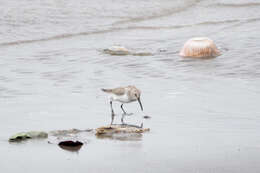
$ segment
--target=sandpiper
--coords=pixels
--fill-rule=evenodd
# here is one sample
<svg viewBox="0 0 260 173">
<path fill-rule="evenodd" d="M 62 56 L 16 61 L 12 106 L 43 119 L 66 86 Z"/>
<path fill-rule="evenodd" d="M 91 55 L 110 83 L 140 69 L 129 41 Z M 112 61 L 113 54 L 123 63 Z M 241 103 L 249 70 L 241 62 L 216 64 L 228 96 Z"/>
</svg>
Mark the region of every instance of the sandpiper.
<svg viewBox="0 0 260 173">
<path fill-rule="evenodd" d="M 129 86 L 124 87 L 120 87 L 111 89 L 102 89 L 102 91 L 103 91 L 110 94 L 109 100 L 110 98 L 111 116 L 111 126 L 113 123 L 115 114 L 113 109 L 112 104 L 113 101 L 117 101 L 123 103 L 121 104 L 121 108 L 123 112 L 123 114 L 121 120 L 122 124 L 124 124 L 123 119 L 125 114 L 126 116 L 127 114 L 125 110 L 124 111 L 123 105 L 124 103 L 128 103 L 136 101 L 138 101 L 140 105 L 142 112 L 143 110 L 142 104 L 140 99 L 141 91 L 134 86 L 129 85 Z"/>
</svg>

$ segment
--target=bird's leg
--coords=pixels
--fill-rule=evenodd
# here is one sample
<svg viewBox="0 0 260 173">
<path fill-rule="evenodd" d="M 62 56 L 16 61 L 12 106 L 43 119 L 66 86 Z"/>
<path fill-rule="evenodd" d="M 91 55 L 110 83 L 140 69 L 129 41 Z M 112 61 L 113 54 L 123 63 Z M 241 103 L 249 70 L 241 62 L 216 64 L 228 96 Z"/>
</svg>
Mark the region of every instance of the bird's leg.
<svg viewBox="0 0 260 173">
<path fill-rule="evenodd" d="M 125 115 L 126 114 L 122 114 L 121 121 L 122 124 L 124 125 L 125 124 L 123 120 Z"/>
<path fill-rule="evenodd" d="M 115 114 L 112 113 L 111 116 L 111 124 L 110 125 L 114 124 L 113 123 Z"/>
<path fill-rule="evenodd" d="M 121 108 L 124 114 L 127 114 L 123 107 L 123 104 L 121 104 Z"/>
<path fill-rule="evenodd" d="M 123 112 L 121 119 L 121 123 L 124 124 L 124 120 L 123 122 L 124 117 L 126 114 L 126 113 L 123 107 L 123 104 L 121 104 L 121 108 Z"/>
<path fill-rule="evenodd" d="M 111 113 L 114 114 L 114 111 L 112 105 L 112 101 L 110 101 Z"/>
<path fill-rule="evenodd" d="M 123 104 L 121 104 L 121 108 L 123 112 L 123 114 L 129 116 L 133 114 L 134 113 L 126 113 L 126 112 L 123 107 Z"/>
<path fill-rule="evenodd" d="M 114 111 L 112 105 L 112 101 L 110 101 L 111 113 L 111 125 L 113 124 L 115 113 L 114 115 Z"/>
</svg>

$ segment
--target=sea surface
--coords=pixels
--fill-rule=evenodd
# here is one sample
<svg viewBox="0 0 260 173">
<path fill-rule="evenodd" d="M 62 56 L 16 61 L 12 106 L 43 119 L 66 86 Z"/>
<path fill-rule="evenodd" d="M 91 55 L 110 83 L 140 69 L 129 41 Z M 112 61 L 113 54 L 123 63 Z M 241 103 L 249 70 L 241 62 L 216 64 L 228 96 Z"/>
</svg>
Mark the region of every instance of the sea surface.
<svg viewBox="0 0 260 173">
<path fill-rule="evenodd" d="M 6 173 L 22 172 L 31 173 L 44 173 L 49 172 L 78 173 L 84 172 L 99 173 L 139 172 L 148 173 L 173 173 L 260 173 L 260 14 L 260 1 L 252 0 L 101 0 L 0 0 L 0 171 Z M 88 143 L 77 152 L 70 152 L 63 150 L 56 145 L 48 144 L 46 140 L 40 141 L 30 141 L 17 144 L 9 143 L 8 139 L 12 134 L 23 131 L 40 130 L 47 131 L 76 128 L 80 129 L 95 128 L 109 124 L 111 119 L 109 102 L 106 94 L 101 89 L 129 85 L 134 85 L 142 91 L 143 113 L 137 102 L 125 105 L 125 110 L 135 114 L 125 118 L 125 122 L 138 125 L 143 122 L 145 128 L 150 128 L 150 132 L 143 134 L 139 140 L 98 139 L 90 135 Z M 178 55 L 181 48 L 188 39 L 201 36 L 211 38 L 222 52 L 221 56 L 211 59 L 197 59 L 183 58 Z M 101 51 L 114 45 L 121 45 L 134 52 L 150 52 L 150 56 L 111 56 Z M 121 112 L 119 103 L 114 103 L 116 115 L 115 123 L 120 123 Z M 151 119 L 142 119 L 143 114 L 151 116 Z"/>
</svg>

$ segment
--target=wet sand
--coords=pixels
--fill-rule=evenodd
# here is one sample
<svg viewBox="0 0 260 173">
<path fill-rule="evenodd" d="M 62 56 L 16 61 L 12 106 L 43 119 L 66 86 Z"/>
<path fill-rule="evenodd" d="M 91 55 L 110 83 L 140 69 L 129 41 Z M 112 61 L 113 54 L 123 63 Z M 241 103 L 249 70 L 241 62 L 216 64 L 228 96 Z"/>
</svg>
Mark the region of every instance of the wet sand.
<svg viewBox="0 0 260 173">
<path fill-rule="evenodd" d="M 0 148 L 1 170 L 6 173 L 19 171 L 24 172 L 130 172 L 232 173 L 245 172 L 256 173 L 260 171 L 260 136 L 259 132 L 260 128 L 260 88 L 259 35 L 260 17 L 259 4 L 253 1 L 184 1 L 180 2 L 164 1 L 127 1 L 123 4 L 119 1 L 107 2 L 103 5 L 98 1 L 80 1 L 76 4 L 72 2 L 58 1 L 35 2 L 31 3 L 25 1 L 7 1 L 0 7 L 3 14 L 0 20 L 2 24 L 0 36 L 0 108 Z M 144 127 L 151 129 L 149 133 L 145 133 L 137 140 L 98 139 L 93 135 L 86 136 L 88 143 L 77 152 L 66 151 L 53 144 L 48 144 L 48 140 L 33 140 L 16 144 L 7 142 L 12 134 L 23 131 L 38 130 L 48 131 L 75 128 L 81 129 L 96 128 L 110 123 L 110 109 L 107 97 L 100 89 L 127 85 L 134 84 L 142 90 L 142 100 L 145 114 L 151 116 L 151 119 L 142 119 L 143 114 L 136 102 L 124 106 L 126 110 L 135 114 L 125 118 L 126 122 L 133 124 L 144 122 Z M 185 41 L 195 36 L 206 36 L 212 38 L 223 53 L 218 58 L 204 60 L 181 58 L 178 54 Z M 150 56 L 113 56 L 105 54 L 101 51 L 116 44 L 122 45 L 134 51 L 151 52 Z M 121 116 L 120 104 L 114 104 L 116 115 L 115 122 L 119 124 Z"/>
</svg>

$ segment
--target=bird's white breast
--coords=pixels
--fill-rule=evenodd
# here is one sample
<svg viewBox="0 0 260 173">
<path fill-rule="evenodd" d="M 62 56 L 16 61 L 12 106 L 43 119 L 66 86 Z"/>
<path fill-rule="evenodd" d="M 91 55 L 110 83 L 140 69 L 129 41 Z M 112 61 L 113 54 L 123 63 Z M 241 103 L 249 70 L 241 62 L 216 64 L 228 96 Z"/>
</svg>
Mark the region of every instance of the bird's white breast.
<svg viewBox="0 0 260 173">
<path fill-rule="evenodd" d="M 118 101 L 124 103 L 128 103 L 132 101 L 129 99 L 127 94 L 126 93 L 123 95 L 116 95 L 112 94 L 110 97 L 111 100 L 114 101 Z"/>
</svg>

